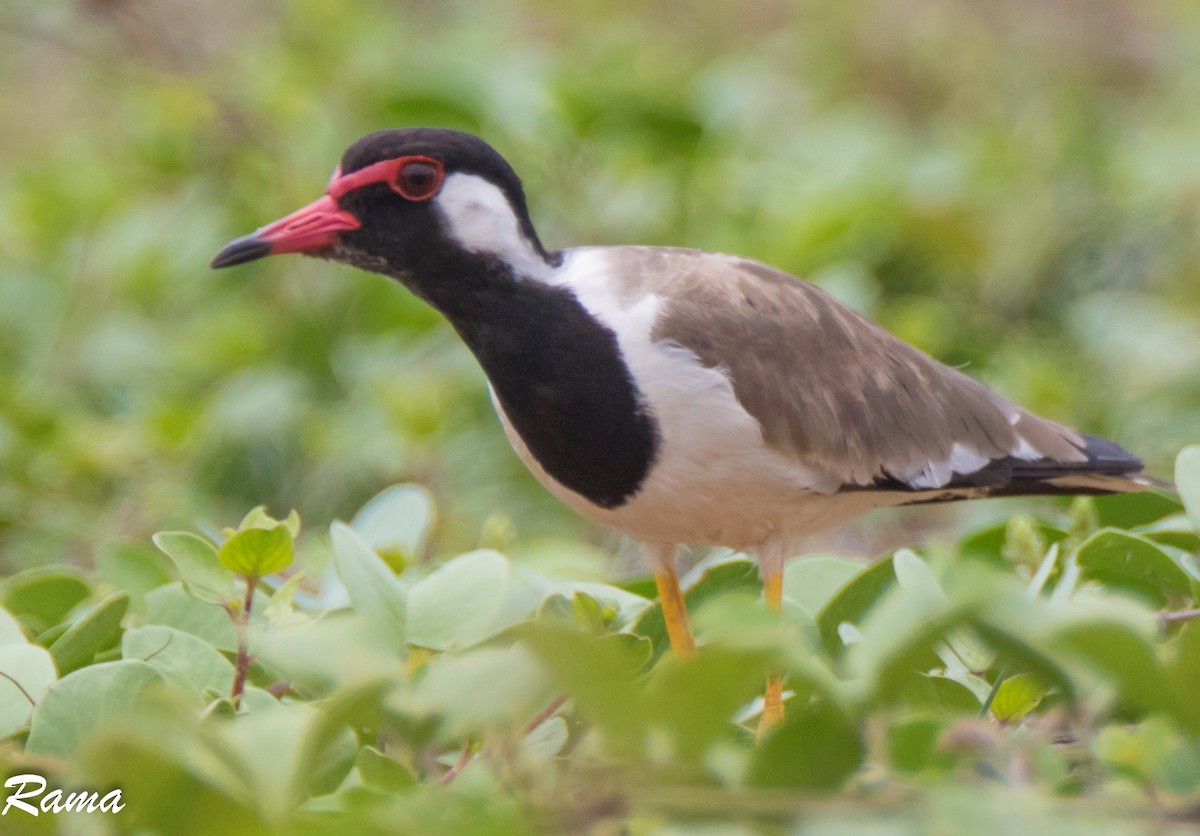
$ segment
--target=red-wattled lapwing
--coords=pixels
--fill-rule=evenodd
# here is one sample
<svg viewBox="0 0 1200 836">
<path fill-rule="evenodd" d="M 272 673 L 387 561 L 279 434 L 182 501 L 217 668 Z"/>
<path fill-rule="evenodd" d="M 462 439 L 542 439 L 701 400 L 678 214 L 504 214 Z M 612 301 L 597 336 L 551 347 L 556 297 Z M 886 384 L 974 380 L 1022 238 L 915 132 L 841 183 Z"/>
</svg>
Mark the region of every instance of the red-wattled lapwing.
<svg viewBox="0 0 1200 836">
<path fill-rule="evenodd" d="M 211 263 L 218 269 L 281 253 L 305 253 L 391 276 L 445 315 L 484 368 L 499 417 L 517 454 L 548 489 L 578 513 L 642 541 L 654 570 L 671 645 L 680 657 L 695 651 L 673 562 L 678 544 L 724 545 L 758 555 L 768 604 L 781 605 L 783 561 L 798 538 L 842 523 L 872 508 L 995 496 L 1111 493 L 1145 488 L 1141 462 L 1118 445 L 1036 416 L 882 330 L 817 287 L 748 258 L 663 247 L 586 247 L 549 252 L 542 246 L 529 217 L 521 181 L 497 151 L 475 136 L 444 129 L 416 128 L 374 132 L 351 145 L 319 200 L 226 246 Z M 782 717 L 781 683 L 769 681 L 762 728 Z"/>
</svg>

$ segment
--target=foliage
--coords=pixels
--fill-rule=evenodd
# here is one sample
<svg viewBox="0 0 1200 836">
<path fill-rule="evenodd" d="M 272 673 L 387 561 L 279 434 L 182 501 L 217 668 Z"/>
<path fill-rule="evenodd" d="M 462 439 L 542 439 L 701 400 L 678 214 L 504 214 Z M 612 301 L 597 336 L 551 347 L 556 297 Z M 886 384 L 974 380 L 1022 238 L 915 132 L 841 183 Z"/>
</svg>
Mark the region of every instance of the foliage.
<svg viewBox="0 0 1200 836">
<path fill-rule="evenodd" d="M 477 131 L 498 147 L 525 178 L 534 219 L 547 245 L 651 242 L 746 254 L 817 281 L 895 332 L 1037 411 L 1127 444 L 1162 474 L 1200 426 L 1200 261 L 1197 177 L 1200 21 L 1194 2 L 980 3 L 970 0 L 765 2 L 561 3 L 539 0 L 509 3 L 115 0 L 57 3 L 11 0 L 0 9 L 0 368 L 0 567 L 12 572 L 61 556 L 89 563 L 163 529 L 234 518 L 248 507 L 296 508 L 312 523 L 347 517 L 385 484 L 416 481 L 433 487 L 442 515 L 436 540 L 447 552 L 474 547 L 489 514 L 511 514 L 524 538 L 596 536 L 534 484 L 508 449 L 475 364 L 438 316 L 384 279 L 291 256 L 216 274 L 205 267 L 220 245 L 313 199 L 350 141 L 381 126 L 435 124 Z M 994 505 L 954 513 L 999 517 Z"/>
<path fill-rule="evenodd" d="M 214 274 L 204 266 L 221 244 L 312 199 L 350 140 L 379 126 L 435 124 L 475 131 L 497 146 L 525 178 L 533 217 L 547 245 L 648 242 L 747 254 L 816 281 L 901 336 L 1039 412 L 1124 442 L 1161 474 L 1200 425 L 1199 94 L 1200 7 L 1190 2 L 903 2 L 507 3 L 95 0 L 64 4 L 10 0 L 0 17 L 0 575 L 0 762 L 69 783 L 125 787 L 128 815 L 154 833 L 487 832 L 765 828 L 804 832 L 1105 830 L 1145 818 L 1195 815 L 1200 631 L 1181 615 L 1197 602 L 1200 448 L 1185 449 L 1176 477 L 1187 508 L 1150 494 L 1071 506 L 985 503 L 880 516 L 838 544 L 867 555 L 899 541 L 926 543 L 869 564 L 827 555 L 791 563 L 781 621 L 761 608 L 754 568 L 739 555 L 711 554 L 691 574 L 688 595 L 703 652 L 687 664 L 670 655 L 651 583 L 608 566 L 592 532 L 535 485 L 506 446 L 474 362 L 437 315 L 384 279 L 292 258 Z M 789 722 L 758 746 L 749 732 L 764 672 L 788 672 Z M 104 830 L 101 819 L 28 819 L 29 832 Z M 257 508 L 231 532 L 204 520 L 234 521 L 256 503 L 304 514 L 307 531 Z"/>
<path fill-rule="evenodd" d="M 865 824 L 900 814 L 913 827 L 1024 829 L 1021 823 L 1121 830 L 1135 819 L 1188 814 L 1200 800 L 1200 610 L 1200 539 L 1188 516 L 1199 511 L 1200 446 L 1178 457 L 1186 507 L 1126 529 L 1098 525 L 1096 511 L 1072 515 L 1094 525 L 1069 531 L 1041 520 L 1053 543 L 1040 545 L 1036 566 L 1017 559 L 1014 540 L 1029 537 L 1020 524 L 985 549 L 969 534 L 970 551 L 899 550 L 872 565 L 816 555 L 787 565 L 783 614 L 771 614 L 743 580 L 752 568 L 740 555 L 712 554 L 691 575 L 699 656 L 687 661 L 661 650 L 655 602 L 627 588 L 551 577 L 495 550 L 480 550 L 395 571 L 376 548 L 400 541 L 419 550 L 432 517 L 424 490 L 400 485 L 377 497 L 355 525 L 335 523 L 328 538 L 300 540 L 305 576 L 278 555 L 300 533 L 297 517 L 277 522 L 256 508 L 217 545 L 191 534 L 160 534 L 155 539 L 166 558 L 138 553 L 159 569 L 168 558 L 180 579 L 136 592 L 116 591 L 106 573 L 81 579 L 87 594 L 64 612 L 27 607 L 29 584 L 59 585 L 52 571 L 9 584 L 22 592 L 0 614 L 0 725 L 11 737 L 2 755 L 9 771 L 49 770 L 56 785 L 123 788 L 122 827 L 168 833 L 471 833 L 576 832 L 597 827 L 773 826 L 800 819 L 820 833 L 822 798 L 836 792 L 856 802 L 842 822 Z M 770 671 L 786 671 L 787 720 L 756 744 L 753 732 L 763 681 Z M 260 572 L 271 591 L 248 610 Z M 108 832 L 96 817 L 71 832 Z M 327 543 L 333 555 L 323 570 L 317 552 Z"/>
</svg>

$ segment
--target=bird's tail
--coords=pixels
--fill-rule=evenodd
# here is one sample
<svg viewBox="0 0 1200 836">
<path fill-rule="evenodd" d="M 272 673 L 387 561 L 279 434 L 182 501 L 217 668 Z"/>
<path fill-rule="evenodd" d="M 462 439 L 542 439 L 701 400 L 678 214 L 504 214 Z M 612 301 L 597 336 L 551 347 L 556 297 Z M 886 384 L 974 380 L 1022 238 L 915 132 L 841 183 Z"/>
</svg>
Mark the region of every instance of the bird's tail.
<svg viewBox="0 0 1200 836">
<path fill-rule="evenodd" d="M 1052 495 L 1103 495 L 1156 489 L 1173 490 L 1172 484 L 1146 474 L 1140 459 L 1114 442 L 1097 436 L 1082 434 L 1084 460 L 1064 461 L 1048 458 L 1028 460 L 1011 457 L 995 461 L 981 472 L 973 475 L 973 484 L 949 485 L 935 491 L 926 492 L 903 504 L 923 504 L 977 498 Z"/>
</svg>

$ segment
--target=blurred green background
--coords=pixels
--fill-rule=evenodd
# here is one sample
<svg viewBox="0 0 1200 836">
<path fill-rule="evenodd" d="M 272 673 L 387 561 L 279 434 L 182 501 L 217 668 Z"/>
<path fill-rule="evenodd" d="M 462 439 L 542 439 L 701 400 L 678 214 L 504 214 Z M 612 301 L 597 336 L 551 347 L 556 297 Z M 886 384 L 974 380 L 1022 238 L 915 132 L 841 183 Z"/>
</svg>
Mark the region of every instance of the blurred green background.
<svg viewBox="0 0 1200 836">
<path fill-rule="evenodd" d="M 57 4 L 12 0 L 0 8 L 0 571 L 96 556 L 97 549 L 202 520 L 230 522 L 261 501 L 280 514 L 295 506 L 312 526 L 348 515 L 387 483 L 413 480 L 431 485 L 447 512 L 439 533 L 443 549 L 473 545 L 491 512 L 510 514 L 524 536 L 602 536 L 550 500 L 509 453 L 472 359 L 437 315 L 383 278 L 299 257 L 215 273 L 206 263 L 223 243 L 315 198 L 347 144 L 377 127 L 430 124 L 476 131 L 499 149 L 525 179 L 534 219 L 547 245 L 655 243 L 737 252 L 816 280 L 903 337 L 1051 417 L 1123 441 L 1166 477 L 1174 451 L 1200 434 L 1200 6 L 1191 0 L 908 0 L 785 2 L 400 2 L 93 0 Z"/>
</svg>

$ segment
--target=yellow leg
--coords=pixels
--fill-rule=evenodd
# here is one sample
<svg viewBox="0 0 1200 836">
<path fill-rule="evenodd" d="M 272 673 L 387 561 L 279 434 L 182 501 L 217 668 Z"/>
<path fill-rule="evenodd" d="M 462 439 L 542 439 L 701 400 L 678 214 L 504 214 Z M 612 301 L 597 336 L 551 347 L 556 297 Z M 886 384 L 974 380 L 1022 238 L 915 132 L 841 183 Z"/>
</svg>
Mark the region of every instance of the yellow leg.
<svg viewBox="0 0 1200 836">
<path fill-rule="evenodd" d="M 782 696 L 782 677 L 776 674 L 769 677 L 766 686 L 763 709 L 757 731 L 757 738 L 761 739 L 770 729 L 782 722 L 785 711 Z M 776 613 L 781 612 L 782 602 L 782 584 L 783 578 L 781 562 L 764 560 L 761 571 L 764 583 L 764 596 L 768 609 Z"/>
<path fill-rule="evenodd" d="M 679 658 L 684 659 L 692 658 L 696 655 L 694 639 L 689 624 L 686 606 L 675 569 L 674 562 L 675 547 L 671 546 L 651 546 L 652 555 L 655 566 L 655 577 L 664 619 L 672 649 Z"/>
</svg>

